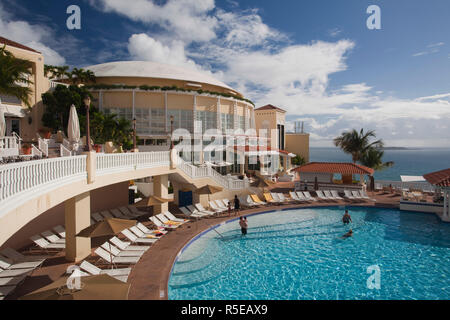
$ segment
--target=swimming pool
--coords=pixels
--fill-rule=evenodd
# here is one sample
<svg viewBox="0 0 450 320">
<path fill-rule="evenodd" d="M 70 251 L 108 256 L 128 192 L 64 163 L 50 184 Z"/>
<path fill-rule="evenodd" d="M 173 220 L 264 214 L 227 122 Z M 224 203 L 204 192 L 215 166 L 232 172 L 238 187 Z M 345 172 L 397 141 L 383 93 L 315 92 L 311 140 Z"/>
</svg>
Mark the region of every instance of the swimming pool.
<svg viewBox="0 0 450 320">
<path fill-rule="evenodd" d="M 348 207 L 353 221 L 350 227 L 342 225 L 343 207 L 330 207 L 288 210 L 248 216 L 249 228 L 247 236 L 241 237 L 238 221 L 233 221 L 208 231 L 184 248 L 173 267 L 169 282 L 169 299 L 208 300 L 288 300 L 311 299 L 448 299 L 450 295 L 450 224 L 441 223 L 434 215 L 399 211 L 394 209 Z M 355 236 L 344 240 L 340 237 L 351 227 Z"/>
</svg>

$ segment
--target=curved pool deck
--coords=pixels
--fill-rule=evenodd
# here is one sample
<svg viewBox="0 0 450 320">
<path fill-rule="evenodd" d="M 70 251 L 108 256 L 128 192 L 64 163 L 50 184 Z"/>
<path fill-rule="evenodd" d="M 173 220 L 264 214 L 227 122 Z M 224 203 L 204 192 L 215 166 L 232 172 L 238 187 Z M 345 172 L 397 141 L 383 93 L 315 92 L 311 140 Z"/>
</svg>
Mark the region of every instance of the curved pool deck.
<svg viewBox="0 0 450 320">
<path fill-rule="evenodd" d="M 191 240 L 201 233 L 219 224 L 237 218 L 235 217 L 222 216 L 190 222 L 175 230 L 171 231 L 149 249 L 142 257 L 138 264 L 134 266 L 127 282 L 131 284 L 129 299 L 134 300 L 168 300 L 168 284 L 172 268 L 179 253 Z M 6 300 L 15 300 L 22 296 L 47 285 L 65 275 L 67 268 L 71 264 L 65 261 L 63 251 L 50 257 L 40 269 L 34 272 Z M 365 201 L 354 203 L 344 201 L 322 202 L 311 204 L 298 204 L 264 207 L 241 211 L 240 216 L 293 208 L 309 208 L 320 207 L 353 206 L 399 208 L 399 197 L 388 194 L 377 193 L 373 198 L 378 202 Z M 93 255 L 88 260 L 95 264 L 98 258 Z M 145 225 L 150 227 L 151 223 L 147 219 L 143 219 Z M 171 208 L 172 212 L 177 215 L 177 211 Z M 93 242 L 93 252 L 95 246 Z"/>
<path fill-rule="evenodd" d="M 171 231 L 164 237 L 150 248 L 133 269 L 128 281 L 131 285 L 129 299 L 134 300 L 168 300 L 168 284 L 172 268 L 180 251 L 189 243 L 200 234 L 224 222 L 238 218 L 235 216 L 231 217 L 227 216 L 217 217 L 192 222 L 182 226 L 175 231 Z M 328 207 L 345 206 L 349 207 L 353 206 L 374 207 L 398 208 L 398 198 L 393 198 L 390 196 L 378 195 L 374 197 L 378 202 L 369 202 L 351 203 L 343 201 L 325 202 L 319 202 L 312 204 L 296 204 L 264 207 L 246 210 L 241 211 L 240 216 L 246 216 L 251 214 L 271 212 L 286 209 Z"/>
</svg>

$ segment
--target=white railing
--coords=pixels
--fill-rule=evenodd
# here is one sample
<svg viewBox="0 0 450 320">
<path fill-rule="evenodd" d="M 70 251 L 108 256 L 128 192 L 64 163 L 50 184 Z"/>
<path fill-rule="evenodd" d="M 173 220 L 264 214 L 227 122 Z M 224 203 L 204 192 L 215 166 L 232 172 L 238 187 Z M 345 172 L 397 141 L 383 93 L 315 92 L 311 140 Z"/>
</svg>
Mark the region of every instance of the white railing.
<svg viewBox="0 0 450 320">
<path fill-rule="evenodd" d="M 69 85 L 65 83 L 55 81 L 51 80 L 49 80 L 49 83 L 50 89 L 54 89 L 59 85 L 66 86 L 64 87 L 69 87 Z"/>
<path fill-rule="evenodd" d="M 19 145 L 18 141 L 16 137 L 4 137 L 0 139 L 0 149 L 19 149 Z"/>
<path fill-rule="evenodd" d="M 30 199 L 30 192 L 38 193 L 40 191 L 49 191 L 49 185 L 55 186 L 82 179 L 86 179 L 87 174 L 86 169 L 86 156 L 79 156 L 75 157 L 59 158 L 9 164 L 0 166 L 0 207 L 8 206 L 8 202 L 4 201 L 25 193 L 26 198 Z"/>
<path fill-rule="evenodd" d="M 96 174 L 101 175 L 116 172 L 140 169 L 164 166 L 170 166 L 170 152 L 159 152 L 137 153 L 109 154 L 97 154 L 96 167 Z"/>
<path fill-rule="evenodd" d="M 43 155 L 42 151 L 39 150 L 35 145 L 31 145 L 32 147 L 32 156 L 37 156 L 42 157 Z"/>
<path fill-rule="evenodd" d="M 421 190 L 425 192 L 434 192 L 435 189 L 434 186 L 429 183 L 425 181 L 417 182 L 403 182 L 399 181 L 381 180 L 376 180 L 375 183 L 375 188 L 391 187 L 391 185 L 393 189 L 403 190 L 404 189 L 408 189 L 406 190 L 412 189 Z"/>
<path fill-rule="evenodd" d="M 198 167 L 186 162 L 178 156 L 177 161 L 177 167 L 192 179 L 205 178 L 210 178 L 212 179 L 221 186 L 227 189 L 234 190 L 239 190 L 244 189 L 249 187 L 249 183 L 248 180 L 239 180 L 224 176 L 219 173 L 211 167 Z"/>
<path fill-rule="evenodd" d="M 39 137 L 38 144 L 38 148 L 41 150 L 44 155 L 48 157 L 48 156 L 49 150 L 48 152 L 49 147 L 47 143 L 44 139 L 40 138 Z"/>
<path fill-rule="evenodd" d="M 60 157 L 67 157 L 72 156 L 72 152 L 68 149 L 62 144 L 60 144 Z"/>
</svg>

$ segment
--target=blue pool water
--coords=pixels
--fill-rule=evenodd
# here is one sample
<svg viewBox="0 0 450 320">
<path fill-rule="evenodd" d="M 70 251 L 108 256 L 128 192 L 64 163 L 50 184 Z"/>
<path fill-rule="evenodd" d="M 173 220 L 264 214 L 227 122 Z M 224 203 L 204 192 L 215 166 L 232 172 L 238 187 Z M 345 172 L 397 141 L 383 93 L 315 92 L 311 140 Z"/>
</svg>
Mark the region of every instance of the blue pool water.
<svg viewBox="0 0 450 320">
<path fill-rule="evenodd" d="M 450 299 L 450 224 L 441 223 L 434 215 L 376 208 L 350 208 L 354 237 L 343 240 L 339 238 L 350 229 L 341 224 L 343 208 L 328 208 L 300 209 L 249 216 L 249 234 L 241 238 L 238 222 L 234 221 L 210 231 L 191 243 L 180 255 L 173 268 L 169 283 L 169 299 L 205 300 L 216 299 L 266 300 L 333 299 Z M 378 266 L 380 271 L 380 289 L 369 289 L 366 280 L 375 273 L 367 269 L 372 266 Z"/>
</svg>

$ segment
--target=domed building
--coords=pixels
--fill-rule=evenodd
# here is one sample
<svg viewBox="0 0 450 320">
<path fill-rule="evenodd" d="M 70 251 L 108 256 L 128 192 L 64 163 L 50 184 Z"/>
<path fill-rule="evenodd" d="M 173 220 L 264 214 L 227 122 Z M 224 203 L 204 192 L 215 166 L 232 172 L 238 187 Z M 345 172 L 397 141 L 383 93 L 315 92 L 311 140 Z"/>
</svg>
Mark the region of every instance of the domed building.
<svg viewBox="0 0 450 320">
<path fill-rule="evenodd" d="M 85 67 L 96 75 L 96 84 L 90 87 L 97 101 L 99 109 L 107 113 L 114 113 L 129 120 L 136 119 L 137 135 L 148 145 L 158 140 L 167 139 L 171 129 L 169 120 L 173 117 L 174 124 L 173 129 L 183 128 L 193 133 L 194 121 L 202 121 L 203 131 L 216 128 L 225 132 L 225 129 L 241 129 L 245 131 L 254 127 L 254 105 L 244 98 L 243 95 L 222 82 L 206 74 L 174 66 L 145 61 L 121 61 Z"/>
</svg>

